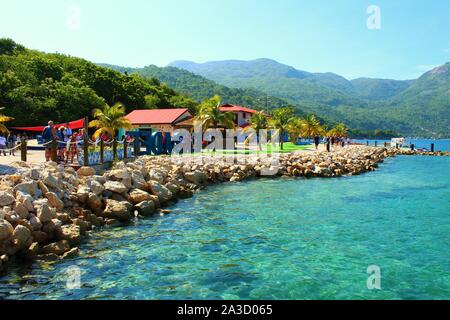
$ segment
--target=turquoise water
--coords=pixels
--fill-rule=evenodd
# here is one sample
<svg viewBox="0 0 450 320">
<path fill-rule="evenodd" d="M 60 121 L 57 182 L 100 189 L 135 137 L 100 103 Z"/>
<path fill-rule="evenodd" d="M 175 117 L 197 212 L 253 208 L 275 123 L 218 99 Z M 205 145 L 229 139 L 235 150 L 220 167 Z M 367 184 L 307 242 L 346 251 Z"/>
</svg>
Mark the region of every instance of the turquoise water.
<svg viewBox="0 0 450 320">
<path fill-rule="evenodd" d="M 0 279 L 0 299 L 108 299 L 112 298 L 123 299 L 441 299 L 450 298 L 450 157 L 399 157 L 389 159 L 381 165 L 379 171 L 359 176 L 334 179 L 296 180 L 292 179 L 262 180 L 213 186 L 191 199 L 180 201 L 169 215 L 136 221 L 135 225 L 96 232 L 81 248 L 81 255 L 77 258 L 52 265 L 36 263 L 28 267 L 16 267 L 7 275 Z M 66 290 L 67 268 L 73 265 L 81 267 L 81 290 Z M 371 264 L 381 268 L 381 290 L 367 290 L 367 270 Z"/>
</svg>

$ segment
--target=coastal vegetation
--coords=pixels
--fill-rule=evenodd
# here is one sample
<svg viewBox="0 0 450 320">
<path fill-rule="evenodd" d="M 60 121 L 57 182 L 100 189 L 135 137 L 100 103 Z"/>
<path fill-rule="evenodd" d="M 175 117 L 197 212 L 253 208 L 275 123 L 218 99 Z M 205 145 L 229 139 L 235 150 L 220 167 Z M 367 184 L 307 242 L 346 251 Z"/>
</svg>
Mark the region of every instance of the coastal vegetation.
<svg viewBox="0 0 450 320">
<path fill-rule="evenodd" d="M 8 116 L 4 115 L 0 113 L 0 133 L 2 133 L 7 134 L 9 131 L 6 126 L 5 123 L 10 121 L 14 120 L 14 119 Z M 0 112 L 4 110 L 4 109 L 2 106 L 0 109 Z"/>
<path fill-rule="evenodd" d="M 125 118 L 126 112 L 125 107 L 122 103 L 117 103 L 112 106 L 105 104 L 102 108 L 98 108 L 93 110 L 93 116 L 95 120 L 93 120 L 89 123 L 89 127 L 97 129 L 93 136 L 96 139 L 104 133 L 108 134 L 111 137 L 115 137 L 117 132 L 122 128 L 127 130 L 132 128 L 132 124 L 129 120 Z"/>
<path fill-rule="evenodd" d="M 333 73 L 311 73 L 293 68 L 269 59 L 258 59 L 251 61 L 221 61 L 199 64 L 188 61 L 175 61 L 171 66 L 187 70 L 223 85 L 235 88 L 254 89 L 282 99 L 293 105 L 299 113 L 313 113 L 331 123 L 344 122 L 348 127 L 364 131 L 385 130 L 393 130 L 403 135 L 411 135 L 433 137 L 449 137 L 449 131 L 450 119 L 447 112 L 450 107 L 450 94 L 448 90 L 450 79 L 450 62 L 427 72 L 418 79 L 403 81 L 380 79 L 369 79 L 365 78 L 350 80 Z"/>
<path fill-rule="evenodd" d="M 217 95 L 213 97 L 202 102 L 199 108 L 197 117 L 195 118 L 200 121 L 201 121 L 203 129 L 204 130 L 211 128 L 217 128 L 221 127 L 228 128 L 234 128 L 234 114 L 230 112 L 220 112 L 221 98 Z"/>
<path fill-rule="evenodd" d="M 271 118 L 269 121 L 270 126 L 278 131 L 279 136 L 280 135 L 279 145 L 281 150 L 283 150 L 284 139 L 284 135 L 288 132 L 290 127 L 295 119 L 294 116 L 294 111 L 292 107 L 283 107 L 285 108 L 280 108 L 273 111 Z"/>
</svg>

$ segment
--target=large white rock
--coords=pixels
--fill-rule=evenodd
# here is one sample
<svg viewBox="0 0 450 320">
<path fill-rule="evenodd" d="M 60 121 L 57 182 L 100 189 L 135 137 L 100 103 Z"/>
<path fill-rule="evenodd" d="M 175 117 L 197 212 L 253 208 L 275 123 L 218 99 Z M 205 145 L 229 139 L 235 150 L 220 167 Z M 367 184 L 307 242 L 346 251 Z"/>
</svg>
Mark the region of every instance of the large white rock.
<svg viewBox="0 0 450 320">
<path fill-rule="evenodd" d="M 95 180 L 89 180 L 87 183 L 87 185 L 94 194 L 98 196 L 98 195 L 102 194 L 102 193 L 105 189 L 103 185 L 99 182 Z"/>
<path fill-rule="evenodd" d="M 149 181 L 148 182 L 149 186 L 153 194 L 158 196 L 160 202 L 163 203 L 167 202 L 171 200 L 173 196 L 172 192 L 167 188 L 156 181 L 151 180 Z"/>
<path fill-rule="evenodd" d="M 15 201 L 15 200 L 14 196 L 9 193 L 4 191 L 0 191 L 0 206 L 8 206 L 14 203 Z"/>
<path fill-rule="evenodd" d="M 82 177 L 86 177 L 95 175 L 96 173 L 94 168 L 86 166 L 84 166 L 77 170 L 77 172 L 78 176 Z"/>
<path fill-rule="evenodd" d="M 20 191 L 24 193 L 29 194 L 34 197 L 38 192 L 38 186 L 37 182 L 33 180 L 34 181 L 30 181 L 24 182 L 19 184 L 14 187 L 14 192 Z"/>
<path fill-rule="evenodd" d="M 62 210 L 64 208 L 64 204 L 62 200 L 60 200 L 58 196 L 53 192 L 49 192 L 45 194 L 45 196 L 49 201 L 50 205 L 58 210 Z"/>
<path fill-rule="evenodd" d="M 45 223 L 50 221 L 55 218 L 56 218 L 56 214 L 53 210 L 52 211 L 48 205 L 44 204 L 39 208 L 37 216 L 42 223 Z"/>
<path fill-rule="evenodd" d="M 126 193 L 128 190 L 128 189 L 123 183 L 115 181 L 107 181 L 104 186 L 106 190 L 120 194 Z"/>
<path fill-rule="evenodd" d="M 137 204 L 143 201 L 149 200 L 151 199 L 151 195 L 147 192 L 139 189 L 133 189 L 129 194 L 129 198 L 132 204 Z"/>
<path fill-rule="evenodd" d="M 11 224 L 7 221 L 3 219 L 0 219 L 0 241 L 2 241 L 10 238 L 13 234 L 14 229 Z"/>
<path fill-rule="evenodd" d="M 18 202 L 15 207 L 14 210 L 19 216 L 22 219 L 27 219 L 29 216 L 29 211 L 22 203 Z"/>
<path fill-rule="evenodd" d="M 16 198 L 17 202 L 20 203 L 25 206 L 25 208 L 29 211 L 34 211 L 34 206 L 33 201 L 34 201 L 33 197 L 29 194 L 24 193 L 19 191 L 18 193 L 17 191 Z"/>
</svg>

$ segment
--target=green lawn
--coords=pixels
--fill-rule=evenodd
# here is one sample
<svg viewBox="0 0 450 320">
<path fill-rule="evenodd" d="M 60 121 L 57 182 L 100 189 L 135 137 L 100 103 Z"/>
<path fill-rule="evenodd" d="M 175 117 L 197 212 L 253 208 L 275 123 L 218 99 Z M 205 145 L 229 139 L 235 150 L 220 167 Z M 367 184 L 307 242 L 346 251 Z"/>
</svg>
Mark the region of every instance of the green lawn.
<svg viewBox="0 0 450 320">
<path fill-rule="evenodd" d="M 255 150 L 245 150 L 241 149 L 237 150 L 218 150 L 214 153 L 217 155 L 242 154 L 245 155 L 255 154 L 256 155 L 261 154 L 284 153 L 289 153 L 301 150 L 311 149 L 314 145 L 296 145 L 292 142 L 288 142 L 283 144 L 283 150 L 280 150 L 278 145 L 272 149 L 272 146 L 269 142 L 264 148 L 263 146 L 263 151 Z M 193 153 L 193 155 L 206 154 L 212 154 L 212 151 L 204 151 L 201 153 Z"/>
</svg>

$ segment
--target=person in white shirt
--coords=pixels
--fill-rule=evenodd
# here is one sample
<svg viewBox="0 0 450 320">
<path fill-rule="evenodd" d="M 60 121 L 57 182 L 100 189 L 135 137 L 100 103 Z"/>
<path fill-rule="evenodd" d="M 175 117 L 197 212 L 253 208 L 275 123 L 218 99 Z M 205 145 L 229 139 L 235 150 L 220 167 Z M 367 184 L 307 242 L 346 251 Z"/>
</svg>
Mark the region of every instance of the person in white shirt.
<svg viewBox="0 0 450 320">
<path fill-rule="evenodd" d="M 0 135 L 0 152 L 3 151 L 3 155 L 6 156 L 6 150 L 5 152 L 7 140 L 6 139 L 3 135 Z"/>
<path fill-rule="evenodd" d="M 66 123 L 66 126 L 63 133 L 64 137 L 64 141 L 66 142 L 69 141 L 69 140 L 73 133 L 72 129 L 70 127 L 69 123 Z"/>
</svg>

